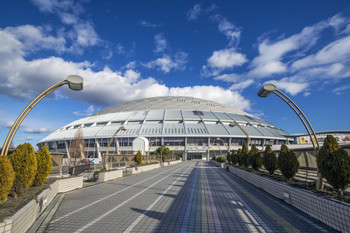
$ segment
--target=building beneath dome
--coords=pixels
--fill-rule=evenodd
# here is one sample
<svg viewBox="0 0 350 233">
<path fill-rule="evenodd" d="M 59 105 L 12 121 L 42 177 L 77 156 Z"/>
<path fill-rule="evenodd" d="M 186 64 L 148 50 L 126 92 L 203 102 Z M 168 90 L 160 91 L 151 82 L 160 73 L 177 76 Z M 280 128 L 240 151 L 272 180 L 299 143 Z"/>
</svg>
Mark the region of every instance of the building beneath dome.
<svg viewBox="0 0 350 233">
<path fill-rule="evenodd" d="M 119 130 L 108 153 L 133 154 L 133 142 L 136 138 L 145 137 L 152 144 L 151 152 L 161 145 L 167 146 L 176 155 L 180 156 L 184 160 L 191 160 L 196 159 L 209 160 L 212 155 L 226 154 L 227 150 L 237 150 L 244 142 L 248 143 L 246 132 L 254 145 L 261 147 L 268 145 L 279 145 L 294 140 L 286 132 L 266 121 L 229 106 L 212 101 L 190 97 L 181 97 L 167 96 L 142 99 L 128 102 L 105 109 L 93 115 L 75 121 L 57 130 L 39 142 L 38 147 L 48 146 L 50 152 L 63 152 L 69 156 L 70 141 L 74 139 L 77 132 L 81 128 L 84 137 L 86 148 L 86 157 L 96 160 L 101 162 L 102 156 L 106 151 L 108 142 L 122 125 L 126 130 Z"/>
</svg>

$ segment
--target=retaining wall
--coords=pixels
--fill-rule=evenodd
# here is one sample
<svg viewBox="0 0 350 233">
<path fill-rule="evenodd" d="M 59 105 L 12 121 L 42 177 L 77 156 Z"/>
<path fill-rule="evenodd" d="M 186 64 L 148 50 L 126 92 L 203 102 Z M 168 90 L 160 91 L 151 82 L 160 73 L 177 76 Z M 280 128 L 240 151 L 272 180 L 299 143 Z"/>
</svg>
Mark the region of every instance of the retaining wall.
<svg viewBox="0 0 350 233">
<path fill-rule="evenodd" d="M 318 196 L 312 193 L 295 188 L 278 182 L 235 167 L 224 164 L 224 168 L 230 172 L 261 189 L 297 208 L 312 217 L 341 232 L 349 232 L 350 226 L 350 206 Z M 217 162 L 213 163 L 218 166 Z"/>
<path fill-rule="evenodd" d="M 49 189 L 47 189 L 40 193 L 35 200 L 32 200 L 23 207 L 12 216 L 0 223 L 0 233 L 6 232 L 7 233 L 13 232 L 14 233 L 22 233 L 26 232 L 50 203 L 58 193 L 70 191 L 79 188 L 83 187 L 83 177 L 76 177 L 72 178 L 58 180 L 50 185 Z"/>
</svg>

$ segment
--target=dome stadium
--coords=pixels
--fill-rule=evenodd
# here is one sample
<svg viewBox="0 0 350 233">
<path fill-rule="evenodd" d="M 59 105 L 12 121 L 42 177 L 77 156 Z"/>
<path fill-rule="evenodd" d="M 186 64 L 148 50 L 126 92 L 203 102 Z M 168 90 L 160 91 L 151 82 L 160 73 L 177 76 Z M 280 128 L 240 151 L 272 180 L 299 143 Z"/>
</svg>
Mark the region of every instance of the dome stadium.
<svg viewBox="0 0 350 233">
<path fill-rule="evenodd" d="M 167 96 L 142 99 L 132 101 L 107 108 L 88 117 L 83 118 L 66 125 L 49 135 L 38 143 L 38 147 L 48 146 L 50 152 L 60 152 L 65 153 L 69 156 L 70 141 L 76 137 L 78 129 L 82 132 L 86 147 L 86 157 L 101 160 L 102 156 L 106 151 L 109 140 L 115 135 L 115 138 L 108 153 L 133 154 L 133 143 L 135 139 L 144 138 L 151 147 L 147 149 L 151 151 L 164 144 L 176 155 L 180 156 L 184 160 L 191 160 L 196 159 L 209 160 L 212 155 L 226 154 L 227 150 L 237 150 L 244 142 L 248 143 L 247 134 L 252 143 L 261 147 L 268 145 L 277 145 L 285 143 L 290 139 L 288 133 L 266 121 L 229 106 L 212 101 L 190 97 L 181 97 Z M 120 130 L 122 125 L 124 130 Z"/>
</svg>

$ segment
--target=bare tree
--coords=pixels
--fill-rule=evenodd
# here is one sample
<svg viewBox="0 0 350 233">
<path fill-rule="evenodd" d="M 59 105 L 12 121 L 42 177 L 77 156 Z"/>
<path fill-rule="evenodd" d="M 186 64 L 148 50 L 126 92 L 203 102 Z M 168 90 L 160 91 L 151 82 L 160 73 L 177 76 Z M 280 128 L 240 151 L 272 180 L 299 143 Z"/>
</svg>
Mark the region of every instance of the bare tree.
<svg viewBox="0 0 350 233">
<path fill-rule="evenodd" d="M 70 166 L 72 166 L 73 168 L 73 175 L 74 173 L 74 167 L 77 166 L 85 157 L 85 142 L 83 134 L 82 128 L 78 128 L 78 129 L 73 140 L 71 140 L 69 149 L 70 161 Z"/>
</svg>

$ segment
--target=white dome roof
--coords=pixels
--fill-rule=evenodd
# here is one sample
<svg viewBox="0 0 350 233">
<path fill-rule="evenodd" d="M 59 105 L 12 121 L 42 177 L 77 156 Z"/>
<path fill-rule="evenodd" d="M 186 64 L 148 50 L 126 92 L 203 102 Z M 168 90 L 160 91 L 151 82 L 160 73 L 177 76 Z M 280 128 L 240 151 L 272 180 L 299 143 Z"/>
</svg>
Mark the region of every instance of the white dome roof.
<svg viewBox="0 0 350 233">
<path fill-rule="evenodd" d="M 111 107 L 94 114 L 95 115 L 100 115 L 109 113 L 124 112 L 132 111 L 149 110 L 173 109 L 184 110 L 194 110 L 207 111 L 224 112 L 251 116 L 251 115 L 242 111 L 226 105 L 212 101 L 192 97 L 176 96 L 167 96 L 163 97 L 156 97 L 136 100 L 117 105 Z"/>
</svg>

